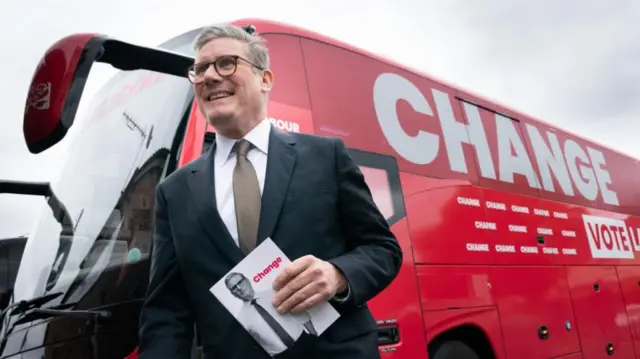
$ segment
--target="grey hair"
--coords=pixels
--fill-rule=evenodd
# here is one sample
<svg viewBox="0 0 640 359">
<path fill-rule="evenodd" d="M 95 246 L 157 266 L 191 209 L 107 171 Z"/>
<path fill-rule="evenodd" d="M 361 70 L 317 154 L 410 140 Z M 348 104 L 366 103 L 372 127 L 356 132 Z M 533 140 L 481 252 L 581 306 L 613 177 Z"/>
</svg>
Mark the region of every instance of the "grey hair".
<svg viewBox="0 0 640 359">
<path fill-rule="evenodd" d="M 248 48 L 247 58 L 252 62 L 263 69 L 268 69 L 270 66 L 270 60 L 265 39 L 254 33 L 252 35 L 240 27 L 228 24 L 205 26 L 196 37 L 194 43 L 194 51 L 198 51 L 212 40 L 220 38 L 230 38 L 238 40 L 247 44 Z"/>
<path fill-rule="evenodd" d="M 232 272 L 228 274 L 225 279 L 225 286 L 229 287 L 229 283 L 234 277 L 238 277 L 238 276 L 245 280 L 249 279 L 243 274 L 238 272 Z"/>
</svg>

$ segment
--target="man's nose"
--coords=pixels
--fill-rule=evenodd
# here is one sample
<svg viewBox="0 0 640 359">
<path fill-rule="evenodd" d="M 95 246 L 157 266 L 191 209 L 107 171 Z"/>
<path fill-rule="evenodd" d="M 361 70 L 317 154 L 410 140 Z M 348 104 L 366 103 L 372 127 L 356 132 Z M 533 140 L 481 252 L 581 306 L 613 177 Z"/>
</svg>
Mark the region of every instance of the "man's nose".
<svg viewBox="0 0 640 359">
<path fill-rule="evenodd" d="M 204 74 L 204 81 L 209 83 L 222 81 L 222 78 L 217 72 L 214 64 L 211 64 L 207 69 Z"/>
</svg>

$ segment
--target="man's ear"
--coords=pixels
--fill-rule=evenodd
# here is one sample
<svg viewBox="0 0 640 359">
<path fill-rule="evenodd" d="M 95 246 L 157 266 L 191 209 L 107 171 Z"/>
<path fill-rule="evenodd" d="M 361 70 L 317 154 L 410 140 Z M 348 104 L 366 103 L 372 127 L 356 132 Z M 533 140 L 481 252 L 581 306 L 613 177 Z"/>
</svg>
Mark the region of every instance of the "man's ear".
<svg viewBox="0 0 640 359">
<path fill-rule="evenodd" d="M 263 93 L 267 93 L 270 92 L 273 87 L 274 81 L 274 76 L 273 72 L 269 69 L 263 71 L 261 85 L 261 89 Z"/>
</svg>

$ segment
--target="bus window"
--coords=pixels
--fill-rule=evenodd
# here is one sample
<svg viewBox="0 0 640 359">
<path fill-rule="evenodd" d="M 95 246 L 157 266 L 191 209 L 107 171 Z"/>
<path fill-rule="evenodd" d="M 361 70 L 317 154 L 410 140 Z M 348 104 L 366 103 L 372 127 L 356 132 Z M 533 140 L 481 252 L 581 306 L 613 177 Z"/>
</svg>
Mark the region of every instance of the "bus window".
<svg viewBox="0 0 640 359">
<path fill-rule="evenodd" d="M 372 193 L 373 199 L 389 224 L 391 226 L 406 216 L 406 214 L 397 162 L 394 156 L 385 155 L 354 149 L 349 149 L 349 154 L 359 166 Z"/>
</svg>

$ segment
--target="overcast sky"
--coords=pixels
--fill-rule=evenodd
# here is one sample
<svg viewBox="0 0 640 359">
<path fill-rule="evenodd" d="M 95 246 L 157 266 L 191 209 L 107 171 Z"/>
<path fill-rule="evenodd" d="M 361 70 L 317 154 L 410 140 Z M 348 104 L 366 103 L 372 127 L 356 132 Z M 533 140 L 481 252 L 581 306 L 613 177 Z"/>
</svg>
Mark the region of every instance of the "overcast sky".
<svg viewBox="0 0 640 359">
<path fill-rule="evenodd" d="M 0 18 L 0 37 L 2 45 L 2 59 L 0 89 L 3 113 L 0 135 L 0 178 L 47 181 L 53 176 L 67 149 L 66 142 L 43 154 L 30 156 L 22 140 L 22 117 L 25 98 L 32 72 L 46 48 L 61 37 L 76 32 L 98 32 L 142 45 L 155 45 L 175 35 L 203 25 L 246 17 L 259 17 L 287 22 L 322 33 L 400 62 L 544 120 L 640 158 L 640 65 L 640 0 L 538 0 L 534 1 L 490 0 L 477 1 L 467 0 L 428 1 L 420 0 L 333 0 L 315 1 L 293 0 L 245 1 L 241 3 L 193 0 L 182 2 L 163 0 L 121 0 L 99 1 L 79 0 L 22 2 L 4 1 Z M 0 238 L 27 233 L 36 217 L 29 211 L 42 209 L 42 200 L 0 194 Z M 113 72 L 101 67 L 92 72 L 80 111 L 80 115 L 89 97 Z"/>
</svg>

